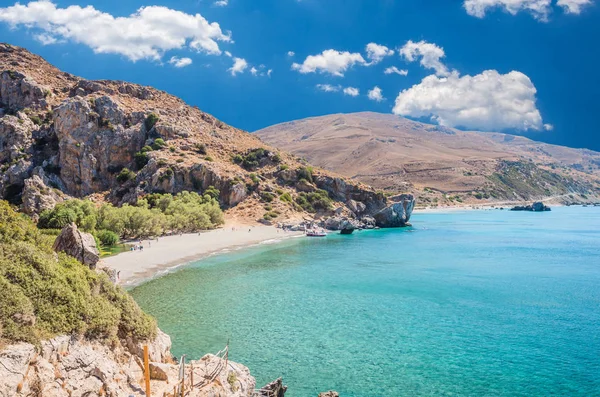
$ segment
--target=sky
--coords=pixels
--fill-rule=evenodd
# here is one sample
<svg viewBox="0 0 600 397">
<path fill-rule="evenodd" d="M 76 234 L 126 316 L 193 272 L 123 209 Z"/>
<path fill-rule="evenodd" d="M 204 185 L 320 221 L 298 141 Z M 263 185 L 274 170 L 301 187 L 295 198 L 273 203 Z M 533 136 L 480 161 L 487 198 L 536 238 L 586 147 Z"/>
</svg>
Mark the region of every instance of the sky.
<svg viewBox="0 0 600 397">
<path fill-rule="evenodd" d="M 27 48 L 63 70 L 88 79 L 118 79 L 152 86 L 178 96 L 233 126 L 250 131 L 287 121 L 328 114 L 367 111 L 396 114 L 409 118 L 464 129 L 515 133 L 546 142 L 600 151 L 600 138 L 598 126 L 600 75 L 597 71 L 600 60 L 600 8 L 595 0 L 175 0 L 148 0 L 0 1 L 0 41 Z"/>
</svg>

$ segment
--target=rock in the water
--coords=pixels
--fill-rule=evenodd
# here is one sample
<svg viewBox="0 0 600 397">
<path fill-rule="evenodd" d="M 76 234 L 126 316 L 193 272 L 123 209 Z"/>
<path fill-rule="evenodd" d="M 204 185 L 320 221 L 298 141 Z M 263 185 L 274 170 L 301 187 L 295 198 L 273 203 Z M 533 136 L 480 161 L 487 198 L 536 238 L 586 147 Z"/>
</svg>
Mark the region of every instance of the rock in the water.
<svg viewBox="0 0 600 397">
<path fill-rule="evenodd" d="M 318 397 L 339 397 L 339 393 L 335 391 L 327 391 L 329 392 L 324 392 L 320 393 Z"/>
<path fill-rule="evenodd" d="M 542 202 L 535 202 L 531 205 L 523 206 L 516 206 L 511 209 L 511 211 L 527 211 L 536 212 L 551 211 L 551 208 L 547 206 Z"/>
<path fill-rule="evenodd" d="M 287 390 L 287 386 L 283 385 L 282 378 L 280 378 L 266 385 L 262 388 L 258 392 L 260 396 L 269 397 L 284 397 L 284 395 Z"/>
<path fill-rule="evenodd" d="M 55 241 L 53 247 L 54 251 L 59 252 L 64 252 L 74 257 L 83 264 L 87 265 L 93 269 L 99 260 L 99 252 L 96 246 L 95 239 L 91 234 L 79 231 L 75 223 L 71 223 L 63 228 L 60 234 Z"/>
<path fill-rule="evenodd" d="M 411 194 L 404 194 L 399 197 L 399 202 L 394 203 L 375 214 L 374 217 L 377 226 L 385 228 L 396 227 L 403 227 L 408 225 L 415 203 L 415 197 Z"/>
</svg>

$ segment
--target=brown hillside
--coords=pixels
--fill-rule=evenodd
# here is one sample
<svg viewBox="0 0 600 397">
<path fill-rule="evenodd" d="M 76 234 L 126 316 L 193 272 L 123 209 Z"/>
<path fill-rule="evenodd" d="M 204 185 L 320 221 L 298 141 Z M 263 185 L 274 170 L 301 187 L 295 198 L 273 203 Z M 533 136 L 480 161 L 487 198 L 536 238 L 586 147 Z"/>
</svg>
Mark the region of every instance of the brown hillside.
<svg viewBox="0 0 600 397">
<path fill-rule="evenodd" d="M 27 50 L 6 44 L 0 44 L 0 197 L 22 205 L 26 212 L 36 213 L 69 196 L 109 200 L 116 204 L 136 201 L 137 197 L 152 192 L 176 193 L 186 189 L 202 193 L 212 185 L 219 190 L 221 203 L 231 216 L 248 220 L 257 220 L 270 213 L 269 218 L 285 219 L 315 213 L 328 213 L 352 200 L 363 202 L 371 214 L 386 206 L 386 198 L 359 182 L 349 182 L 329 172 L 315 170 L 307 176 L 308 165 L 294 156 L 269 146 L 253 135 L 227 125 L 197 108 L 186 105 L 182 100 L 159 90 L 119 81 L 89 81 L 61 71 Z M 301 198 L 314 193 L 314 206 Z M 119 176 L 125 168 L 135 172 Z M 318 200 L 325 193 L 326 201 Z"/>
<path fill-rule="evenodd" d="M 390 192 L 409 191 L 420 193 L 422 198 L 442 198 L 436 191 L 465 200 L 478 193 L 491 199 L 521 200 L 558 195 L 566 197 L 566 201 L 586 200 L 585 196 L 598 194 L 600 153 L 587 150 L 575 149 L 536 142 L 523 137 L 497 133 L 484 133 L 464 131 L 417 122 L 393 115 L 365 112 L 352 114 L 337 114 L 294 121 L 273 126 L 256 132 L 260 138 L 276 147 L 296 154 L 321 167 Z M 522 186 L 509 180 L 513 177 L 528 186 Z M 508 175 L 501 178 L 504 182 L 499 183 L 497 176 Z"/>
</svg>

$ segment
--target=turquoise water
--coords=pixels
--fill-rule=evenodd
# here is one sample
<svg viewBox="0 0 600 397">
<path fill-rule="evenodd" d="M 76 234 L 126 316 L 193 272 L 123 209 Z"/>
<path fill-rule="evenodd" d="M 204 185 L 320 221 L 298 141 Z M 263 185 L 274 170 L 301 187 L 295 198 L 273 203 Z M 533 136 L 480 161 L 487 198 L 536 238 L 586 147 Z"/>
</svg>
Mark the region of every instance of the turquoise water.
<svg viewBox="0 0 600 397">
<path fill-rule="evenodd" d="M 333 389 L 347 396 L 600 396 L 600 208 L 557 208 L 549 213 L 491 211 L 415 214 L 410 229 L 359 232 L 351 236 L 331 235 L 323 239 L 299 238 L 210 258 L 131 290 L 136 300 L 158 319 L 159 326 L 173 337 L 173 353 L 199 359 L 206 352 L 217 352 L 230 340 L 231 358 L 248 366 L 261 385 L 282 375 L 292 397 L 316 396 L 318 392 Z"/>
</svg>

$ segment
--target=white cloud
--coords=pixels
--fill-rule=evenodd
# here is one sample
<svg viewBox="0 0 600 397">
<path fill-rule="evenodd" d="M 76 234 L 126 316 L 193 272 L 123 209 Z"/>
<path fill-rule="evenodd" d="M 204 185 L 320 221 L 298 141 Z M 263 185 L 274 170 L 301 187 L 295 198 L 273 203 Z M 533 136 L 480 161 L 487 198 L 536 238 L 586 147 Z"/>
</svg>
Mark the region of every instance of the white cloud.
<svg viewBox="0 0 600 397">
<path fill-rule="evenodd" d="M 397 66 L 391 66 L 393 67 L 389 67 L 384 70 L 384 74 L 397 74 L 402 76 L 406 76 L 408 75 L 408 71 L 406 70 L 401 70 L 396 67 Z"/>
<path fill-rule="evenodd" d="M 192 64 L 192 59 L 186 57 L 182 58 L 176 57 L 178 56 L 173 56 L 168 62 L 177 68 L 180 68 L 188 66 Z"/>
<path fill-rule="evenodd" d="M 366 45 L 367 58 L 371 59 L 371 64 L 377 64 L 387 56 L 390 56 L 394 54 L 394 51 L 385 46 L 374 43 L 370 43 Z"/>
<path fill-rule="evenodd" d="M 445 78 L 432 75 L 426 77 L 418 84 L 401 92 L 396 99 L 393 114 L 415 117 L 428 117 L 441 125 L 452 127 L 462 127 L 481 130 L 492 130 L 515 129 L 524 130 L 531 129 L 540 130 L 543 126 L 541 114 L 536 106 L 536 89 L 529 77 L 517 70 L 503 75 L 494 70 L 488 70 L 474 76 L 461 76 L 455 71 Z"/>
<path fill-rule="evenodd" d="M 228 0 L 218 0 L 214 2 L 214 5 L 218 7 L 224 7 L 228 5 Z"/>
<path fill-rule="evenodd" d="M 331 49 L 322 52 L 321 54 L 308 56 L 302 64 L 295 63 L 292 65 L 292 69 L 304 74 L 317 72 L 324 73 L 328 73 L 333 75 L 342 77 L 347 69 L 356 64 L 361 64 L 365 66 L 366 62 L 362 56 L 358 53 L 342 52 Z"/>
<path fill-rule="evenodd" d="M 166 51 L 187 47 L 210 54 L 221 54 L 218 41 L 231 42 L 230 35 L 223 33 L 218 23 L 210 23 L 200 14 L 193 15 L 160 6 L 151 6 L 143 7 L 127 17 L 118 17 L 99 11 L 92 6 L 82 7 L 75 5 L 60 9 L 52 1 L 42 0 L 32 1 L 25 5 L 17 3 L 13 6 L 0 9 L 0 22 L 4 22 L 15 28 L 22 25 L 28 28 L 38 29 L 50 37 L 67 40 L 87 45 L 97 53 L 110 53 L 123 55 L 133 61 L 144 59 L 159 60 Z"/>
<path fill-rule="evenodd" d="M 346 95 L 355 97 L 359 95 L 359 89 L 358 89 L 354 87 L 347 87 L 343 89 L 343 93 Z"/>
<path fill-rule="evenodd" d="M 231 52 L 227 51 L 224 51 L 224 55 L 231 58 L 232 56 Z"/>
<path fill-rule="evenodd" d="M 368 91 L 368 98 L 371 100 L 379 102 L 383 101 L 385 99 L 382 94 L 382 89 L 377 86 L 375 86 L 372 90 Z"/>
<path fill-rule="evenodd" d="M 244 59 L 235 57 L 233 58 L 234 62 L 234 63 L 232 67 L 228 69 L 232 76 L 236 76 L 236 74 L 241 73 L 242 73 L 247 69 L 248 65 L 247 61 Z"/>
<path fill-rule="evenodd" d="M 338 86 L 334 86 L 329 84 L 317 84 L 316 86 L 319 90 L 327 92 L 337 92 L 341 90 L 341 86 L 337 85 Z"/>
<path fill-rule="evenodd" d="M 258 73 L 258 69 L 257 69 L 254 67 L 253 67 L 250 69 L 250 73 L 254 76 L 256 76 Z"/>
<path fill-rule="evenodd" d="M 34 39 L 38 41 L 43 45 L 49 45 L 58 43 L 60 41 L 55 37 L 45 33 L 42 33 L 34 35 Z"/>
<path fill-rule="evenodd" d="M 566 13 L 576 14 L 580 14 L 583 7 L 593 4 L 591 0 L 558 0 L 557 5 L 563 8 Z"/>
<path fill-rule="evenodd" d="M 437 75 L 444 76 L 449 74 L 447 67 L 439 60 L 445 57 L 445 53 L 443 49 L 435 44 L 424 41 L 416 42 L 409 40 L 403 47 L 399 49 L 399 53 L 407 60 L 411 62 L 415 61 L 420 58 L 420 63 L 423 67 L 435 70 Z"/>
<path fill-rule="evenodd" d="M 295 52 L 292 51 L 288 51 L 287 55 L 290 57 L 291 57 L 295 56 Z"/>
<path fill-rule="evenodd" d="M 551 124 L 544 124 L 543 127 L 546 131 L 552 131 L 554 128 L 555 127 Z"/>
<path fill-rule="evenodd" d="M 512 15 L 516 15 L 519 11 L 525 11 L 531 13 L 536 18 L 542 20 L 546 20 L 551 10 L 551 0 L 465 0 L 463 6 L 468 14 L 479 18 L 483 18 L 488 10 L 494 8 L 501 8 Z"/>
<path fill-rule="evenodd" d="M 268 77 L 271 77 L 273 71 L 272 69 L 268 69 L 267 74 Z"/>
</svg>

